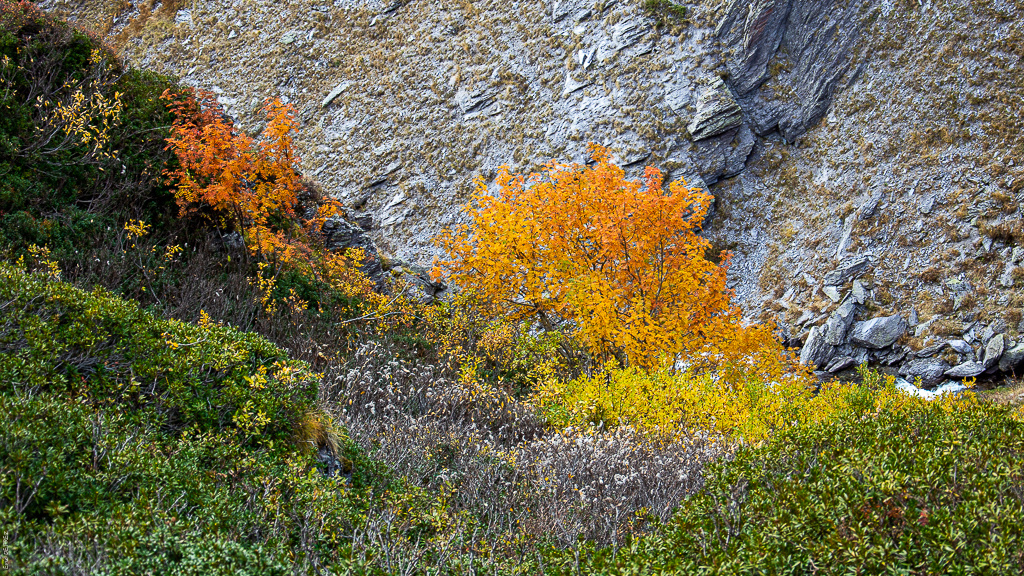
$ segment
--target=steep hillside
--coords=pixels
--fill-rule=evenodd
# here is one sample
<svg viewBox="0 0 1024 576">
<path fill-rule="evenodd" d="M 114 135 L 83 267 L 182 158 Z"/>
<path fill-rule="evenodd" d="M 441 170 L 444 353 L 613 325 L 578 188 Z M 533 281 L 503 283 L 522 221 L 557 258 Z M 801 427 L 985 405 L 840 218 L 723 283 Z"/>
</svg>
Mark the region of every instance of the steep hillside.
<svg viewBox="0 0 1024 576">
<path fill-rule="evenodd" d="M 1003 352 L 1016 346 L 1024 300 L 1015 289 L 1024 279 L 1020 202 L 1024 183 L 1024 82 L 1021 70 L 1024 6 L 1020 1 L 956 1 L 768 0 L 677 4 L 656 1 L 464 2 L 291 2 L 286 5 L 259 0 L 243 4 L 228 2 L 110 5 L 97 2 L 47 2 L 43 5 L 108 33 L 132 61 L 214 90 L 230 113 L 252 128 L 264 98 L 280 94 L 301 109 L 303 158 L 306 171 L 368 221 L 373 236 L 384 253 L 426 265 L 438 251 L 430 242 L 438 230 L 457 221 L 475 177 L 491 181 L 500 165 L 527 172 L 552 159 L 584 161 L 588 142 L 608 144 L 620 163 L 637 168 L 650 164 L 712 190 L 718 201 L 707 232 L 719 247 L 735 251 L 731 283 L 749 315 L 776 318 L 792 344 L 804 346 L 806 360 L 834 372 L 865 359 L 901 366 L 906 374 L 937 382 L 953 365 L 969 376 L 994 369 Z M 898 315 L 903 321 L 881 338 L 854 338 L 851 321 Z M 1000 332 L 1008 335 L 987 354 L 985 348 Z"/>
<path fill-rule="evenodd" d="M 201 43 L 216 22 L 196 6 L 76 5 L 73 11 L 144 60 L 194 47 L 211 61 L 188 63 L 189 82 L 216 86 L 220 99 L 255 135 L 241 134 L 211 96 L 181 86 L 176 79 L 122 62 L 101 37 L 41 12 L 33 2 L 0 0 L 0 392 L 0 567 L 10 574 L 701 574 L 799 573 L 1014 574 L 1024 572 L 1024 395 L 1020 386 L 976 395 L 970 377 L 1017 371 L 1022 358 L 1011 281 L 982 275 L 1019 250 L 1010 165 L 972 205 L 935 179 L 901 195 L 871 169 L 878 165 L 902 176 L 946 169 L 955 162 L 935 152 L 915 156 L 894 145 L 883 162 L 877 144 L 832 149 L 864 119 L 897 104 L 862 103 L 865 75 L 891 73 L 877 34 L 892 5 L 763 2 L 687 10 L 666 1 L 590 6 L 557 2 L 517 30 L 546 26 L 529 51 L 568 39 L 577 64 L 556 62 L 556 84 L 514 91 L 501 76 L 461 76 L 403 133 L 344 132 L 354 148 L 316 170 L 355 211 L 356 221 L 298 172 L 292 153 L 296 111 L 276 101 L 255 114 L 264 94 L 237 92 L 266 79 Z M 588 166 L 554 168 L 541 186 L 507 178 L 475 190 L 469 228 L 444 235 L 446 280 L 466 289 L 433 296 L 445 287 L 394 258 L 363 259 L 369 233 L 390 253 L 422 261 L 431 254 L 427 233 L 457 219 L 469 175 L 487 180 L 501 154 L 519 154 L 518 167 L 536 166 L 536 149 L 583 160 L 586 140 L 599 131 L 634 176 L 646 162 L 661 163 L 718 193 L 716 216 L 705 191 L 630 180 L 598 145 Z M 328 98 L 296 83 L 265 88 L 304 107 L 307 158 L 324 163 L 317 141 L 345 122 L 386 121 L 416 108 L 396 81 L 376 94 L 368 76 Z M 419 31 L 403 42 L 394 25 L 440 17 L 437 3 L 322 9 L 363 19 L 334 22 L 363 51 L 375 41 L 430 61 Z M 920 219 L 922 251 L 946 243 L 965 251 L 912 277 L 915 253 L 902 246 L 911 217 Z M 918 145 L 969 151 L 1000 141 L 985 116 L 956 138 L 947 133 Z M 725 284 L 745 294 L 748 316 L 777 315 L 801 359 L 783 347 L 773 326 L 748 322 Z M 529 50 L 503 32 L 502 43 L 466 45 L 466 62 Z M 455 39 L 509 11 L 464 4 Z M 439 176 L 417 144 L 429 135 L 456 163 Z M 738 250 L 733 273 L 704 257 L 711 240 Z M 317 36 L 270 33 L 272 50 L 290 55 Z M 663 114 L 663 147 L 627 119 Z M 858 363 L 853 381 L 820 381 L 800 360 L 836 372 Z M 640 88 L 613 76 L 647 82 L 676 67 L 689 71 L 667 90 L 660 80 Z M 863 365 L 866 359 L 895 366 L 934 392 Z M 475 153 L 450 147 L 489 131 L 494 133 Z M 940 238 L 941 223 L 966 219 L 961 237 Z M 378 165 L 363 145 L 393 145 Z M 521 120 L 534 131 L 515 141 L 506 131 Z M 401 60 L 363 59 L 360 66 L 401 67 Z M 285 73 L 311 78 L 317 70 L 286 63 Z M 902 295 L 923 281 L 935 296 Z M 559 113 L 591 131 L 572 135 Z M 645 67 L 672 57 L 680 60 L 656 73 Z M 958 21 L 999 16 L 968 9 Z M 923 124 L 934 98 L 915 105 Z M 244 44 L 240 31 L 222 28 L 227 40 Z M 1016 42 L 1010 26 L 992 42 Z M 1016 69 L 993 59 L 991 70 Z"/>
</svg>

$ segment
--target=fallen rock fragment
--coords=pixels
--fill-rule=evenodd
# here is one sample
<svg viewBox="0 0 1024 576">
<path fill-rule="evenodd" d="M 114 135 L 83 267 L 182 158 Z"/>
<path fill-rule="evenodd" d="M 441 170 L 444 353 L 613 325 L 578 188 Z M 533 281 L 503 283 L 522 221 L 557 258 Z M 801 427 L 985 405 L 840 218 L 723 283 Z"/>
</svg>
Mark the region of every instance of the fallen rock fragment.
<svg viewBox="0 0 1024 576">
<path fill-rule="evenodd" d="M 993 336 L 988 342 L 985 348 L 982 362 L 987 369 L 995 365 L 1003 354 L 1005 349 L 1005 336 L 1000 333 L 1000 334 Z"/>
<path fill-rule="evenodd" d="M 850 341 L 856 345 L 874 349 L 881 349 L 890 346 L 906 332 L 908 326 L 906 321 L 902 316 L 895 315 L 891 316 L 874 318 L 866 321 L 855 323 L 850 335 Z"/>
<path fill-rule="evenodd" d="M 325 108 L 346 90 L 347 90 L 350 85 L 350 82 L 345 81 L 337 85 L 324 99 L 321 103 L 321 108 Z"/>
<path fill-rule="evenodd" d="M 722 134 L 741 125 L 743 120 L 742 111 L 726 85 L 721 78 L 716 77 L 704 90 L 698 97 L 696 115 L 687 128 L 695 141 L 701 140 Z"/>
<path fill-rule="evenodd" d="M 942 351 L 949 344 L 946 342 L 941 342 L 924 348 L 917 352 L 916 355 L 919 358 L 927 358 L 932 357 L 936 355 Z"/>
<path fill-rule="evenodd" d="M 985 364 L 981 362 L 969 361 L 960 364 L 946 371 L 944 375 L 947 377 L 958 379 L 975 377 L 983 373 L 986 369 Z"/>
</svg>

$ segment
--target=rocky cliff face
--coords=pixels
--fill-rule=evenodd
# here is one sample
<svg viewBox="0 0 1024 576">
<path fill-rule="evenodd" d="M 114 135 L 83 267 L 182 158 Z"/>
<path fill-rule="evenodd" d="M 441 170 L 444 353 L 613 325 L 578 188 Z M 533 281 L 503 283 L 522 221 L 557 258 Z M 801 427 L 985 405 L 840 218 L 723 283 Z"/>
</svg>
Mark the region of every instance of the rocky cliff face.
<svg viewBox="0 0 1024 576">
<path fill-rule="evenodd" d="M 550 1 L 318 1 L 216 0 L 201 4 L 135 4 L 114 15 L 96 0 L 48 1 L 43 5 L 106 31 L 136 64 L 179 75 L 191 84 L 211 88 L 242 125 L 255 128 L 263 99 L 279 95 L 299 107 L 303 122 L 301 141 L 305 170 L 364 219 L 381 251 L 406 261 L 427 263 L 435 253 L 430 240 L 439 229 L 457 222 L 475 177 L 491 182 L 499 165 L 530 172 L 549 160 L 584 161 L 588 142 L 604 143 L 631 170 L 652 164 L 694 185 L 709 187 L 718 200 L 707 234 L 722 248 L 734 250 L 731 283 L 749 316 L 772 318 L 808 361 L 835 372 L 866 359 L 892 365 L 929 383 L 964 374 L 1014 370 L 1020 363 L 1024 233 L 1020 204 L 1024 196 L 1024 3 L 1019 0 L 746 0 L 693 2 L 663 15 L 664 2 L 574 0 Z"/>
</svg>

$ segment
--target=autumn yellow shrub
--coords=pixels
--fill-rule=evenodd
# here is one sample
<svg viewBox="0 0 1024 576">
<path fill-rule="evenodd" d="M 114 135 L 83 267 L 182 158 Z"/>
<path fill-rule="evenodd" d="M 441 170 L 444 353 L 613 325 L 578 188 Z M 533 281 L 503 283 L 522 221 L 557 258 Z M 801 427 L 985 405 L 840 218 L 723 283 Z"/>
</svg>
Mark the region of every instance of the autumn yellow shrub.
<svg viewBox="0 0 1024 576">
<path fill-rule="evenodd" d="M 542 174 L 526 177 L 503 171 L 497 180 L 501 191 L 493 196 L 481 181 L 467 210 L 471 224 L 443 233 L 439 242 L 449 255 L 438 267 L 478 301 L 475 322 L 486 326 L 475 342 L 459 339 L 459 351 L 485 349 L 488 335 L 496 336 L 498 354 L 514 351 L 510 329 L 520 323 L 517 332 L 558 334 L 563 363 L 553 370 L 533 370 L 534 400 L 554 425 L 626 425 L 666 435 L 699 428 L 749 438 L 761 438 L 795 418 L 812 395 L 814 379 L 776 339 L 770 326 L 745 323 L 725 284 L 730 254 L 723 252 L 720 265 L 704 257 L 712 245 L 699 234 L 713 197 L 679 180 L 665 188 L 661 172 L 648 166 L 641 181 L 627 180 L 622 169 L 611 163 L 607 149 L 592 145 L 594 166 L 548 164 Z M 564 360 L 576 350 L 587 351 L 597 370 L 583 370 L 581 377 L 566 373 Z M 458 339 L 459 330 L 449 330 L 448 337 Z"/>
<path fill-rule="evenodd" d="M 802 414 L 802 422 L 821 423 L 832 422 L 842 418 L 873 416 L 883 412 L 899 414 L 916 410 L 925 404 L 938 403 L 946 412 L 961 413 L 970 410 L 980 402 L 973 391 L 974 380 L 964 381 L 969 390 L 956 394 L 943 394 L 932 400 L 926 400 L 896 388 L 896 376 L 871 370 L 865 368 L 860 369 L 860 383 L 845 383 L 836 381 L 823 383 L 821 388 L 808 403 Z"/>
<path fill-rule="evenodd" d="M 884 412 L 895 413 L 914 410 L 929 402 L 895 388 L 895 376 L 865 370 L 859 383 L 826 382 L 816 392 L 804 374 L 792 371 L 777 379 L 767 379 L 756 371 L 734 372 L 729 378 L 720 373 L 671 372 L 667 370 L 647 371 L 636 368 L 622 369 L 612 367 L 592 376 L 583 376 L 569 381 L 547 380 L 537 387 L 533 400 L 551 423 L 557 426 L 589 427 L 596 424 L 607 428 L 628 425 L 663 437 L 675 437 L 693 430 L 715 431 L 732 438 L 757 443 L 780 431 L 802 424 L 820 424 Z M 972 392 L 956 395 L 946 394 L 934 400 L 953 413 L 968 410 L 978 402 Z"/>
<path fill-rule="evenodd" d="M 659 435 L 670 437 L 693 430 L 706 430 L 748 440 L 760 440 L 772 432 L 803 419 L 802 413 L 814 393 L 804 378 L 793 374 L 779 381 L 766 381 L 748 374 L 745 378 L 725 378 L 716 373 L 671 372 L 667 370 L 648 371 L 637 368 L 612 368 L 591 376 L 583 376 L 569 381 L 547 380 L 538 387 L 534 400 L 552 424 L 559 426 L 579 426 L 600 425 L 606 427 L 628 425 Z"/>
<path fill-rule="evenodd" d="M 728 253 L 720 266 L 704 258 L 711 244 L 698 234 L 713 198 L 706 192 L 677 180 L 665 190 L 661 172 L 649 166 L 642 181 L 627 180 L 622 169 L 611 163 L 608 150 L 593 145 L 594 167 L 549 163 L 542 174 L 526 177 L 503 170 L 498 178 L 501 193 L 492 196 L 481 180 L 466 210 L 472 224 L 444 232 L 438 240 L 449 256 L 438 268 L 449 273 L 453 283 L 476 292 L 500 314 L 516 320 L 527 319 L 548 331 L 563 329 L 599 358 L 614 357 L 624 364 L 652 367 L 728 347 L 742 326 L 725 285 Z"/>
</svg>

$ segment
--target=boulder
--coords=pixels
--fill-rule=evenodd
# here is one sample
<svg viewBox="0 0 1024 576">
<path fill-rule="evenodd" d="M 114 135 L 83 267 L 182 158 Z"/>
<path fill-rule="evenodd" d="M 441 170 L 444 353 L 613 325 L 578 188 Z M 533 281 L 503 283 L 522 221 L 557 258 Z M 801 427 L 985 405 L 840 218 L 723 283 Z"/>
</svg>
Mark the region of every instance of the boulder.
<svg viewBox="0 0 1024 576">
<path fill-rule="evenodd" d="M 1024 360 L 1024 343 L 1022 343 L 1010 348 L 1003 353 L 998 363 L 999 370 L 1005 372 L 1012 372 Z"/>
<path fill-rule="evenodd" d="M 844 259 L 838 268 L 826 274 L 823 280 L 824 286 L 840 286 L 852 279 L 863 275 L 871 265 L 871 261 L 868 255 L 861 256 Z"/>
<path fill-rule="evenodd" d="M 743 120 L 742 110 L 721 78 L 715 77 L 698 97 L 696 115 L 687 128 L 695 141 L 701 140 L 722 134 L 741 125 Z"/>
<path fill-rule="evenodd" d="M 1000 334 L 994 336 L 990 339 L 985 347 L 982 363 L 988 368 L 990 368 L 995 365 L 1004 352 L 1005 348 L 1005 335 L 1000 333 Z"/>
<path fill-rule="evenodd" d="M 894 315 L 893 316 L 873 318 L 867 321 L 855 323 L 850 334 L 850 341 L 857 345 L 874 349 L 880 349 L 891 345 L 905 333 L 908 327 L 906 320 L 902 316 Z"/>
<path fill-rule="evenodd" d="M 948 343 L 951 348 L 959 354 L 962 355 L 972 357 L 974 356 L 974 351 L 972 347 L 965 341 L 961 339 L 956 339 L 958 340 L 953 340 Z"/>
<path fill-rule="evenodd" d="M 825 325 L 825 338 L 827 343 L 834 346 L 838 346 L 845 343 L 848 331 L 853 322 L 857 307 L 855 303 L 851 300 L 847 300 L 834 312 Z"/>
<path fill-rule="evenodd" d="M 1018 267 L 1011 263 L 1007 263 L 1004 268 L 1003 272 L 1000 276 L 999 281 L 1001 286 L 1005 288 L 1011 288 L 1014 284 L 1014 278 L 1017 273 Z"/>
<path fill-rule="evenodd" d="M 899 373 L 912 381 L 920 378 L 923 385 L 927 387 L 934 386 L 943 380 L 945 373 L 951 368 L 946 362 L 940 359 L 924 358 L 920 358 L 911 361 L 905 364 L 900 368 Z"/>
<path fill-rule="evenodd" d="M 946 371 L 945 376 L 958 379 L 975 377 L 983 373 L 986 368 L 985 364 L 981 362 L 968 361 L 958 365 Z"/>
<path fill-rule="evenodd" d="M 877 212 L 879 205 L 884 197 L 884 193 L 880 190 L 875 192 L 862 204 L 857 213 L 857 218 L 862 221 L 870 220 Z"/>
<path fill-rule="evenodd" d="M 835 347 L 831 345 L 826 341 L 825 332 L 822 327 L 815 327 L 811 328 L 800 354 L 800 360 L 802 364 L 817 367 L 826 367 L 835 353 Z"/>
<path fill-rule="evenodd" d="M 902 346 L 894 346 L 888 353 L 882 353 L 885 351 L 880 351 L 877 353 L 879 362 L 887 366 L 893 366 L 905 361 L 910 350 Z"/>
</svg>

